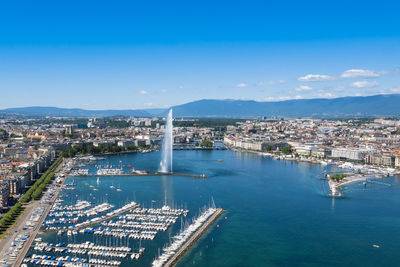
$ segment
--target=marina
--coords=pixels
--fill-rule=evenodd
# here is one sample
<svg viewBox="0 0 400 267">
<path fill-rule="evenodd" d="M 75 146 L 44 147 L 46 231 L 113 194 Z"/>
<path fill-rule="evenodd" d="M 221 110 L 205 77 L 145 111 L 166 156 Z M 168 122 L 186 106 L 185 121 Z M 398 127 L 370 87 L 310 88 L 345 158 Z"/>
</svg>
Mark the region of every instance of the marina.
<svg viewBox="0 0 400 267">
<path fill-rule="evenodd" d="M 62 195 L 68 195 L 71 190 L 77 190 L 78 182 L 71 174 L 66 182 L 61 186 L 64 193 L 55 199 L 48 211 L 47 215 L 40 228 L 41 233 L 48 233 L 57 232 L 56 236 L 61 242 L 46 242 L 40 237 L 35 238 L 29 254 L 23 260 L 23 264 L 37 266 L 120 266 L 123 261 L 139 261 L 147 247 L 141 245 L 141 241 L 152 241 L 157 238 L 158 234 L 167 231 L 180 219 L 182 225 L 183 219 L 188 216 L 190 210 L 182 208 L 171 208 L 168 204 L 158 208 L 145 208 L 134 201 L 129 202 L 119 207 L 106 201 L 102 202 L 79 199 L 73 202 Z M 211 215 L 216 212 L 217 208 L 211 208 L 203 212 L 191 225 L 186 224 L 187 228 L 178 235 L 173 237 L 175 241 L 173 248 L 179 248 Z M 80 174 L 83 179 L 90 179 L 89 170 L 79 169 L 71 173 L 76 175 Z M 101 182 L 100 178 L 108 174 L 100 175 L 96 174 L 96 186 L 99 187 Z M 177 176 L 172 173 L 162 173 L 162 177 Z M 78 239 L 87 241 L 77 243 L 73 241 Z M 139 245 L 134 245 L 135 240 L 140 241 Z M 140 172 L 135 175 L 149 174 Z M 84 182 L 90 188 L 94 186 Z M 109 189 L 114 189 L 113 184 Z M 73 166 L 67 164 L 73 170 Z"/>
<path fill-rule="evenodd" d="M 46 232 L 57 231 L 57 236 L 67 236 L 68 242 L 51 243 L 43 242 L 41 237 L 35 239 L 32 249 L 34 253 L 23 260 L 24 264 L 44 266 L 121 266 L 121 260 L 139 260 L 146 248 L 138 245 L 136 252 L 130 246 L 130 240 L 154 240 L 159 232 L 166 232 L 181 216 L 186 217 L 190 211 L 186 209 L 173 209 L 166 205 L 159 208 L 143 208 L 135 202 L 131 202 L 116 210 L 114 205 L 103 203 L 94 205 L 88 201 L 78 200 L 75 204 L 63 205 L 63 199 L 57 199 L 51 208 L 41 230 Z M 167 255 L 172 256 L 181 246 L 190 247 L 186 242 L 204 223 L 208 228 L 211 224 L 208 217 L 213 217 L 215 222 L 215 214 L 222 214 L 221 210 L 214 207 L 206 210 L 198 217 L 184 230 L 172 238 L 175 242 L 171 244 Z M 78 236 L 92 236 L 97 238 L 92 240 L 79 243 L 70 242 L 71 237 Z M 154 262 L 159 262 L 163 259 L 169 259 L 164 255 Z M 157 264 L 162 267 L 165 262 Z M 176 254 L 182 255 L 182 252 Z M 92 227 L 89 225 L 97 225 Z"/>
<path fill-rule="evenodd" d="M 46 213 L 46 217 L 40 226 L 40 237 L 32 236 L 34 242 L 22 263 L 26 265 L 57 266 L 118 266 L 140 260 L 154 241 L 163 246 L 165 251 L 152 263 L 162 267 L 171 256 L 180 257 L 187 249 L 179 250 L 181 246 L 188 248 L 212 223 L 222 210 L 216 209 L 214 201 L 212 207 L 205 210 L 203 208 L 198 216 L 190 215 L 189 210 L 182 205 L 177 205 L 169 196 L 168 190 L 163 190 L 164 198 L 163 205 L 152 206 L 156 200 L 151 200 L 151 208 L 139 203 L 128 198 L 124 201 L 115 201 L 115 197 L 122 192 L 121 183 L 114 187 L 114 180 L 123 181 L 118 177 L 125 176 L 146 176 L 163 180 L 179 176 L 204 179 L 207 175 L 176 174 L 172 172 L 172 110 L 167 118 L 167 125 L 159 171 L 152 172 L 145 170 L 135 170 L 131 164 L 123 165 L 123 161 L 119 160 L 117 165 L 104 158 L 99 160 L 94 157 L 86 157 L 74 158 L 65 164 L 64 174 L 58 176 L 57 180 L 61 185 L 62 190 L 60 196 L 56 196 Z M 180 232 L 176 224 L 179 219 L 181 226 Z M 84 194 L 88 189 L 94 191 L 88 195 Z M 111 185 L 103 182 L 112 179 Z M 193 236 L 197 237 L 191 241 L 187 241 Z M 96 183 L 90 182 L 95 178 Z M 199 231 L 204 224 L 204 229 Z M 169 247 L 165 246 L 170 243 Z"/>
</svg>

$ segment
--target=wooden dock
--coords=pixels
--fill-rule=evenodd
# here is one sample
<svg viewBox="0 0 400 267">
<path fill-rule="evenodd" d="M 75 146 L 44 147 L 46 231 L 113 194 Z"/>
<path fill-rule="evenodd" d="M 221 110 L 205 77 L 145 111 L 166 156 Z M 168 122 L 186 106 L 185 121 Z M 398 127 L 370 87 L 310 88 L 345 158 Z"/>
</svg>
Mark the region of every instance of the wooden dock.
<svg viewBox="0 0 400 267">
<path fill-rule="evenodd" d="M 170 267 L 175 266 L 178 262 L 190 249 L 207 231 L 215 222 L 225 211 L 224 209 L 218 208 L 216 212 L 192 235 L 176 253 L 165 263 L 164 267 Z"/>
</svg>

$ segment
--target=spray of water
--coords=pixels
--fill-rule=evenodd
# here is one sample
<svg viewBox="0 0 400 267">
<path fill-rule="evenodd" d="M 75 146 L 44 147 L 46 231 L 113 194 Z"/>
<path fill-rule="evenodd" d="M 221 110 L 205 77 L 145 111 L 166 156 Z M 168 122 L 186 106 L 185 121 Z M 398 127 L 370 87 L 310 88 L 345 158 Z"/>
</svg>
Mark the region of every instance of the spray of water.
<svg viewBox="0 0 400 267">
<path fill-rule="evenodd" d="M 160 163 L 160 167 L 159 171 L 165 173 L 170 173 L 172 172 L 173 146 L 173 136 L 172 132 L 173 128 L 172 121 L 172 109 L 170 109 L 166 118 L 164 137 L 162 145 L 162 158 Z"/>
</svg>

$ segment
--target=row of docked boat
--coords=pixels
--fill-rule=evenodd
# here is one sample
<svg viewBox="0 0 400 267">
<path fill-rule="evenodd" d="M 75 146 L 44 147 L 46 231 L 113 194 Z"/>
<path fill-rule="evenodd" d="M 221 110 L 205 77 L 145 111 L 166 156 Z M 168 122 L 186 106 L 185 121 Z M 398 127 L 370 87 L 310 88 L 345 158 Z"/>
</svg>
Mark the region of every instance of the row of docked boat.
<svg viewBox="0 0 400 267">
<path fill-rule="evenodd" d="M 67 218 L 76 217 L 94 216 L 100 213 L 106 211 L 114 207 L 114 206 L 107 203 L 103 203 L 89 209 L 92 206 L 90 202 L 84 201 L 78 201 L 77 204 L 69 206 L 61 206 L 56 203 L 53 206 L 50 211 L 48 215 L 48 217 L 69 217 Z"/>
<path fill-rule="evenodd" d="M 73 205 L 65 205 L 63 206 L 61 205 L 62 201 L 59 201 L 55 202 L 51 209 L 52 212 L 59 211 L 77 211 L 84 210 L 92 206 L 92 204 L 88 201 L 83 200 L 79 200 Z"/>
<path fill-rule="evenodd" d="M 39 251 L 43 251 L 43 249 L 47 252 L 61 253 L 66 254 L 81 255 L 96 256 L 114 258 L 127 258 L 128 254 L 128 253 L 124 252 L 108 251 L 93 250 L 81 248 L 77 248 L 57 247 L 48 247 L 36 246 L 35 245 L 34 250 Z"/>
<path fill-rule="evenodd" d="M 148 230 L 165 231 L 168 229 L 171 224 L 171 222 L 156 222 L 136 221 L 130 221 L 122 220 L 120 221 L 116 221 L 104 222 L 103 221 L 102 226 L 115 227 L 124 228 L 128 228 Z M 175 222 L 174 220 L 173 223 Z"/>
<path fill-rule="evenodd" d="M 58 257 L 46 255 L 39 255 L 33 254 L 32 256 L 24 259 L 24 264 L 30 264 L 42 266 L 59 266 L 72 267 L 95 266 L 121 266 L 121 261 L 114 260 L 94 259 L 89 259 L 89 260 L 82 258 L 66 256 Z"/>
<path fill-rule="evenodd" d="M 90 225 L 95 223 L 99 223 L 101 221 L 106 221 L 112 219 L 112 218 L 135 208 L 139 207 L 140 205 L 133 201 L 125 205 L 121 208 L 113 210 L 109 212 L 105 215 L 103 216 L 99 216 L 85 221 L 77 224 L 76 223 L 75 227 L 80 228 L 82 228 Z M 94 209 L 92 210 L 99 213 L 97 209 Z M 101 211 L 104 212 L 105 210 Z"/>
<path fill-rule="evenodd" d="M 140 207 L 137 203 L 133 201 L 127 204 L 121 208 L 110 211 L 109 210 L 115 207 L 113 205 L 108 203 L 104 203 L 96 206 L 88 210 L 72 211 L 55 211 L 51 213 L 51 217 L 57 217 L 55 218 L 48 219 L 43 223 L 42 230 L 58 230 L 60 235 L 62 235 L 66 229 L 81 228 L 87 227 L 92 224 L 98 223 L 102 221 L 106 221 L 130 210 Z M 89 217 L 87 220 L 79 222 L 82 217 Z M 74 214 L 76 217 L 68 217 L 70 214 Z M 60 214 L 67 217 L 59 217 Z M 109 213 L 103 214 L 108 211 Z"/>
<path fill-rule="evenodd" d="M 98 169 L 96 174 L 100 176 L 105 176 L 103 175 L 109 176 L 116 175 L 120 175 L 124 174 L 123 169 L 106 168 L 102 168 Z"/>
<path fill-rule="evenodd" d="M 135 239 L 152 240 L 156 237 L 157 233 L 157 231 L 143 231 L 124 229 L 102 228 L 103 227 L 93 228 L 88 227 L 88 228 L 83 229 L 79 230 L 79 233 L 84 234 L 91 234 L 99 236 L 110 237 L 120 238 L 120 239 L 124 238 Z"/>
<path fill-rule="evenodd" d="M 89 169 L 78 169 L 76 170 L 71 170 L 69 174 L 72 176 L 88 175 L 89 173 Z"/>
<path fill-rule="evenodd" d="M 130 255 L 130 260 L 138 260 L 144 252 L 146 248 L 139 248 L 138 252 L 132 252 L 132 249 L 130 247 L 106 246 L 95 245 L 94 243 L 88 241 L 84 243 L 72 243 L 68 244 L 62 243 L 55 244 L 43 242 L 37 242 L 33 248 L 36 251 L 42 251 L 58 253 L 73 254 L 78 254 L 83 255 L 104 257 L 121 258 L 126 258 Z"/>
<path fill-rule="evenodd" d="M 178 217 L 178 216 L 182 215 L 186 216 L 189 212 L 189 210 L 179 209 L 171 209 L 168 205 L 167 207 L 166 205 L 161 208 L 139 208 L 134 210 L 134 214 L 127 214 L 127 218 L 130 216 L 138 216 L 135 214 L 146 214 L 162 216 L 174 216 Z"/>
<path fill-rule="evenodd" d="M 48 219 L 44 222 L 44 226 L 59 224 L 74 224 L 78 222 L 80 218 L 85 217 L 91 217 L 96 216 L 109 210 L 115 207 L 114 205 L 108 203 L 104 203 L 95 206 L 89 209 L 86 208 L 92 207 L 90 203 L 86 201 L 80 202 L 73 206 L 68 206 L 64 208 L 58 206 L 52 209 L 48 216 L 53 219 Z"/>
<path fill-rule="evenodd" d="M 90 209 L 86 211 L 84 211 L 84 214 L 88 217 L 95 216 L 99 214 L 107 211 L 115 207 L 115 206 L 106 202 L 105 202 Z"/>
<path fill-rule="evenodd" d="M 168 246 L 163 249 L 163 253 L 151 263 L 153 267 L 161 267 L 177 252 L 194 233 L 218 210 L 213 207 L 207 209 L 189 225 L 186 229 L 182 231 L 171 239 L 175 240 Z"/>
</svg>

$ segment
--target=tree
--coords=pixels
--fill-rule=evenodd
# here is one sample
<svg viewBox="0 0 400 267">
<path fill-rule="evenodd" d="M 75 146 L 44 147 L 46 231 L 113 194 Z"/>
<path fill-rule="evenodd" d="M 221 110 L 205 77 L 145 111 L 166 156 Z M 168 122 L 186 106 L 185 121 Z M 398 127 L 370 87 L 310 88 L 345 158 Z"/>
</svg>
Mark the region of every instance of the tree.
<svg viewBox="0 0 400 267">
<path fill-rule="evenodd" d="M 207 139 L 206 139 L 202 141 L 201 145 L 202 147 L 211 148 L 213 147 L 213 142 L 211 140 Z"/>
<path fill-rule="evenodd" d="M 272 151 L 272 147 L 273 149 L 272 145 L 268 144 L 267 143 L 266 150 L 267 151 Z"/>
<path fill-rule="evenodd" d="M 292 153 L 292 148 L 289 146 L 284 146 L 286 147 L 282 147 L 281 150 L 282 153 L 288 155 Z"/>
<path fill-rule="evenodd" d="M 330 174 L 330 179 L 335 181 L 338 182 L 345 178 L 346 176 L 346 174 L 332 174 L 331 176 Z"/>
</svg>

